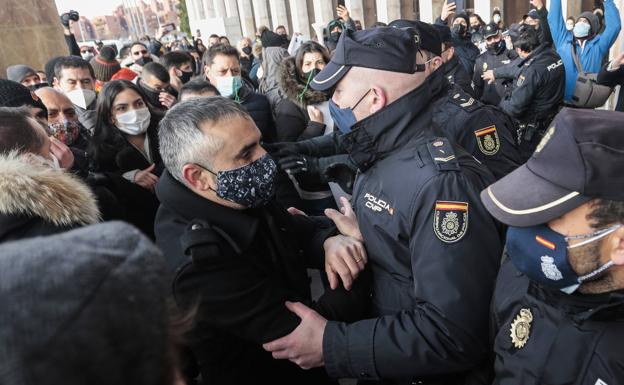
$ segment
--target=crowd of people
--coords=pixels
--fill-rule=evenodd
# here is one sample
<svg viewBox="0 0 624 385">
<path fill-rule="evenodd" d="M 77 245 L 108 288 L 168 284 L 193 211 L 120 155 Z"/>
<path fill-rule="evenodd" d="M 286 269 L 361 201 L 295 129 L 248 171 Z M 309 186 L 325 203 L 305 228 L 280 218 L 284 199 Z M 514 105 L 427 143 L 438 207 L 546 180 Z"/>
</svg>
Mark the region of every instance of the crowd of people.
<svg viewBox="0 0 624 385">
<path fill-rule="evenodd" d="M 313 38 L 266 26 L 232 46 L 227 36 L 187 37 L 166 44 L 162 38 L 146 36 L 123 46 L 81 46 L 71 32 L 73 13 L 60 15 L 70 55 L 51 58 L 42 70 L 21 62 L 10 66 L 0 84 L 0 276 L 0 384 L 241 384 L 255 382 L 278 384 L 333 384 L 354 379 L 363 384 L 617 384 L 624 380 L 624 317 L 624 168 L 623 100 L 617 99 L 614 112 L 603 107 L 615 88 L 624 82 L 624 54 L 609 54 L 621 30 L 619 12 L 613 0 L 606 0 L 595 9 L 564 19 L 561 0 L 530 0 L 531 10 L 518 22 L 506 27 L 497 8 L 486 23 L 480 15 L 456 9 L 456 2 L 444 2 L 440 17 L 431 24 L 415 20 L 397 20 L 363 29 L 340 4 L 332 21 Z"/>
</svg>

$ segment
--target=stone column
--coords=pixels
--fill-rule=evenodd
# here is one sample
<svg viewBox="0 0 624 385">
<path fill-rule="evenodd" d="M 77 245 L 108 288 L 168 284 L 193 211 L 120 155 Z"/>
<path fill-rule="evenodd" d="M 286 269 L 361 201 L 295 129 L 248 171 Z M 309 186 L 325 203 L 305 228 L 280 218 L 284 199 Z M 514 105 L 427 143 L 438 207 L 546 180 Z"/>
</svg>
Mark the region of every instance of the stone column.
<svg viewBox="0 0 624 385">
<path fill-rule="evenodd" d="M 420 20 L 424 22 L 432 23 L 434 21 L 433 12 L 433 6 L 432 1 L 419 1 L 419 8 Z"/>
<path fill-rule="evenodd" d="M 189 20 L 189 23 L 196 20 L 197 18 L 195 7 L 194 0 L 183 0 L 181 1 L 185 1 Z"/>
<path fill-rule="evenodd" d="M 252 0 L 254 16 L 255 16 L 255 21 L 257 27 L 265 26 L 272 30 L 273 30 L 271 23 L 267 6 L 267 0 Z"/>
<path fill-rule="evenodd" d="M 238 7 L 237 2 L 236 0 L 225 0 L 225 5 L 226 13 L 228 17 L 239 17 Z"/>
<path fill-rule="evenodd" d="M 256 35 L 256 26 L 254 17 L 253 13 L 252 0 L 237 0 L 238 4 L 238 8 L 239 16 L 241 21 L 241 25 L 242 31 L 244 36 L 252 38 Z"/>
<path fill-rule="evenodd" d="M 325 25 L 335 18 L 334 14 L 334 10 L 333 3 L 327 0 L 314 0 L 314 6 L 315 22 L 325 24 Z"/>
<path fill-rule="evenodd" d="M 288 18 L 285 0 L 269 0 L 269 3 L 273 28 L 274 29 L 279 25 L 283 25 L 288 29 Z M 292 31 L 288 31 L 289 34 L 292 34 Z"/>
<path fill-rule="evenodd" d="M 492 1 L 486 0 L 484 1 L 475 1 L 475 13 L 479 15 L 483 19 L 485 23 L 489 23 L 491 18 L 491 16 L 494 6 Z M 503 12 L 503 16 L 505 10 L 501 8 L 501 12 Z"/>
<path fill-rule="evenodd" d="M 206 20 L 207 19 L 214 18 L 215 16 L 215 11 L 214 7 L 213 0 L 201 0 Z"/>
<path fill-rule="evenodd" d="M 215 17 L 220 18 L 226 18 L 227 16 L 226 11 L 225 4 L 224 0 L 213 0 L 213 8 L 215 13 Z"/>
<path fill-rule="evenodd" d="M 366 28 L 365 24 L 364 13 L 364 6 L 362 0 L 345 0 L 345 5 L 349 11 L 350 15 L 353 20 L 359 20 L 363 28 Z"/>
<path fill-rule="evenodd" d="M 400 0 L 377 0 L 377 18 L 380 22 L 389 23 L 394 20 L 400 19 L 400 13 L 401 9 Z"/>
<path fill-rule="evenodd" d="M 293 31 L 288 31 L 292 34 L 298 32 L 307 37 L 311 39 L 311 22 L 308 11 L 307 7 L 306 0 L 289 0 L 290 8 L 291 12 L 291 16 L 293 27 Z"/>
</svg>

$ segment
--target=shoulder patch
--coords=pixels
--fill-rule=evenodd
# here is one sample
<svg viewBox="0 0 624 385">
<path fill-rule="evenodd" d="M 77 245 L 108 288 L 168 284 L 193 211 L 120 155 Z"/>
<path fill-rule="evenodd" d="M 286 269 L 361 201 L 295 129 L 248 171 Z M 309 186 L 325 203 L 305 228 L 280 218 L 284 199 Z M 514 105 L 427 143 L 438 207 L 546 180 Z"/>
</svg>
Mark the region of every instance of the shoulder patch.
<svg viewBox="0 0 624 385">
<path fill-rule="evenodd" d="M 466 234 L 468 227 L 468 222 L 469 206 L 467 202 L 447 201 L 435 201 L 433 228 L 436 237 L 445 243 L 455 243 L 462 239 Z"/>
<path fill-rule="evenodd" d="M 524 75 L 520 75 L 517 82 L 517 87 L 519 87 L 523 84 L 525 80 L 525 76 Z"/>
<path fill-rule="evenodd" d="M 488 67 L 488 63 L 484 61 L 483 64 L 483 66 L 482 71 L 485 72 L 487 71 Z"/>
<path fill-rule="evenodd" d="M 461 91 L 462 92 L 455 92 L 450 98 L 451 101 L 463 109 L 467 111 L 471 111 L 479 107 L 479 105 L 475 99 L 465 92 Z"/>
<path fill-rule="evenodd" d="M 500 148 L 500 140 L 497 131 L 496 126 L 492 125 L 475 131 L 474 133 L 476 137 L 478 146 L 480 151 L 485 155 L 491 156 L 497 154 Z"/>
<path fill-rule="evenodd" d="M 427 143 L 427 149 L 434 163 L 439 170 L 459 170 L 460 168 L 455 155 L 454 150 L 448 139 L 440 137 L 442 138 L 437 138 Z"/>
</svg>

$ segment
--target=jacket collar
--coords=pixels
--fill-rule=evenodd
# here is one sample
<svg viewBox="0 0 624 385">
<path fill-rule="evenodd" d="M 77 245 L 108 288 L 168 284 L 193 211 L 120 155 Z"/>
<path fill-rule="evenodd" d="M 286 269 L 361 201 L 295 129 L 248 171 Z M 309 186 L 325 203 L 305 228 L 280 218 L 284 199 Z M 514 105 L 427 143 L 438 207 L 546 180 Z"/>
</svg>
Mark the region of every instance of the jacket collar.
<svg viewBox="0 0 624 385">
<path fill-rule="evenodd" d="M 434 136 L 431 127 L 431 112 L 429 107 L 435 96 L 445 89 L 448 84 L 442 73 L 439 69 L 431 74 L 424 83 L 420 86 L 379 111 L 352 126 L 352 131 L 341 138 L 341 146 L 345 149 L 361 171 L 367 170 L 378 160 L 382 159 L 391 153 L 409 144 Z"/>
<path fill-rule="evenodd" d="M 531 62 L 545 51 L 551 48 L 550 44 L 548 43 L 542 43 L 532 52 L 525 58 L 519 62 L 518 67 L 521 67 L 525 65 L 529 65 Z"/>
<path fill-rule="evenodd" d="M 259 223 L 259 219 L 253 216 L 251 210 L 238 210 L 223 206 L 197 195 L 170 175 L 169 171 L 164 171 L 156 187 L 156 194 L 162 205 L 180 215 L 188 222 L 195 220 L 205 220 L 211 224 L 219 228 L 232 238 L 235 243 L 243 250 L 247 248 L 252 242 L 257 232 Z"/>
</svg>

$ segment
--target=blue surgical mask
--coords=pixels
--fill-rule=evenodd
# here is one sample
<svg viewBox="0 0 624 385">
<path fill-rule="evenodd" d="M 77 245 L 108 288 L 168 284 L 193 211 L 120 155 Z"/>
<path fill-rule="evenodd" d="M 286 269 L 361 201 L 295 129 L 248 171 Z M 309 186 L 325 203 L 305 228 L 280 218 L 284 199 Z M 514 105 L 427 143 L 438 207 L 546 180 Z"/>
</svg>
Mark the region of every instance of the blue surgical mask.
<svg viewBox="0 0 624 385">
<path fill-rule="evenodd" d="M 582 22 L 577 22 L 574 27 L 573 30 L 573 35 L 577 38 L 584 38 L 588 36 L 590 31 L 590 25 L 586 23 Z"/>
<path fill-rule="evenodd" d="M 588 234 L 566 237 L 552 230 L 546 224 L 524 228 L 516 227 L 509 227 L 507 234 L 507 252 L 516 268 L 533 281 L 545 286 L 559 289 L 568 294 L 572 293 L 584 282 L 592 279 L 605 271 L 613 265 L 613 261 L 608 262 L 587 274 L 580 276 L 574 271 L 568 260 L 568 250 L 582 246 L 598 240 L 614 231 L 622 225 L 617 225 Z M 569 246 L 568 240 L 585 239 L 585 241 Z"/>
<path fill-rule="evenodd" d="M 357 121 L 353 111 L 361 102 L 364 98 L 370 91 L 370 88 L 359 100 L 356 104 L 352 107 L 341 108 L 332 101 L 331 97 L 329 101 L 329 106 L 330 114 L 334 122 L 334 125 L 338 128 L 340 132 L 344 134 L 350 132 L 352 127 Z"/>
<path fill-rule="evenodd" d="M 219 92 L 221 96 L 229 98 L 238 98 L 238 92 L 242 85 L 242 81 L 240 76 L 223 76 L 217 78 L 217 84 L 215 85 Z"/>
</svg>

